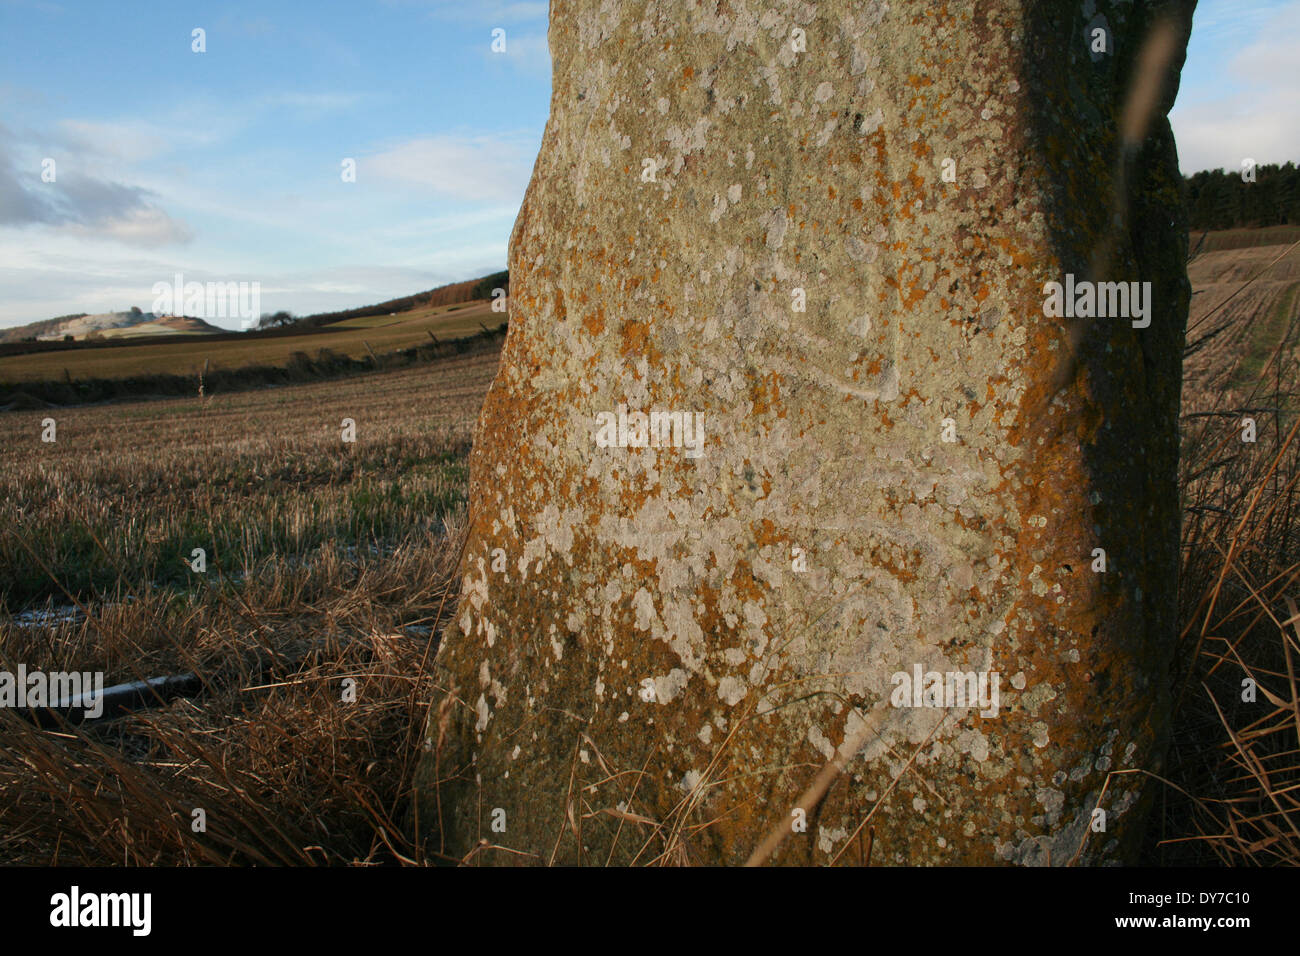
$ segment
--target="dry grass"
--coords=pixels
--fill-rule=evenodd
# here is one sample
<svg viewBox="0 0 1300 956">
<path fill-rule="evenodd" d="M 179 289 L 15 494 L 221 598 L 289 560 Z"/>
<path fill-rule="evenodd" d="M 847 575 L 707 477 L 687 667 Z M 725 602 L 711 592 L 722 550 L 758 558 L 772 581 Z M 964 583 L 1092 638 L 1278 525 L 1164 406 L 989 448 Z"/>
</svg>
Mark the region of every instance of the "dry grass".
<svg viewBox="0 0 1300 956">
<path fill-rule="evenodd" d="M 1181 477 L 1184 517 L 1175 731 L 1167 768 L 1162 813 L 1152 837 L 1152 862 L 1245 865 L 1300 865 L 1300 682 L 1300 635 L 1289 603 L 1300 580 L 1300 333 L 1295 290 L 1300 279 L 1300 247 L 1275 245 L 1249 250 L 1203 254 L 1189 268 L 1198 292 L 1190 319 L 1184 384 Z M 1242 441 L 1242 418 L 1256 419 L 1257 441 Z M 1243 700 L 1247 678 L 1258 685 L 1254 701 Z"/>
<path fill-rule="evenodd" d="M 422 859 L 404 815 L 430 687 L 427 675 L 441 613 L 450 613 L 456 553 L 454 531 L 447 538 L 410 538 L 381 562 L 317 562 L 305 576 L 277 566 L 235 594 L 194 602 L 180 611 L 157 598 L 143 598 L 122 609 L 93 614 L 78 626 L 60 626 L 22 650 L 29 666 L 66 666 L 63 647 L 110 645 L 106 655 L 119 662 L 118 676 L 147 676 L 184 667 L 204 675 L 205 693 L 91 729 L 38 730 L 8 711 L 0 712 L 0 857 L 9 863 L 102 865 L 277 864 L 361 864 Z M 316 596 L 308 602 L 286 592 L 287 580 Z M 206 814 L 206 832 L 192 832 L 195 808 Z M 347 678 L 355 680 L 355 703 L 343 700 Z M 136 634 L 166 635 L 137 645 Z"/>
</svg>

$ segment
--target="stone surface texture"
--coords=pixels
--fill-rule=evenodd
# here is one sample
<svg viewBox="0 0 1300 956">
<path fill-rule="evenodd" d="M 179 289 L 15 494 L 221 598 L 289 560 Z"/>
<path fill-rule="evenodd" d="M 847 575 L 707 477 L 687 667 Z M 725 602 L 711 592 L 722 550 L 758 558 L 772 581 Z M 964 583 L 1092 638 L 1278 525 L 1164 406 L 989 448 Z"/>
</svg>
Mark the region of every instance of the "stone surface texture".
<svg viewBox="0 0 1300 956">
<path fill-rule="evenodd" d="M 774 826 L 792 830 L 770 860 L 777 864 L 860 863 L 854 833 L 869 816 L 872 865 L 1108 863 L 1133 858 L 1152 787 L 1130 769 L 1158 770 L 1167 721 L 1179 530 L 1176 424 L 1188 289 L 1180 179 L 1166 114 L 1176 92 L 1185 28 L 1141 142 L 1123 151 L 1119 125 L 1145 36 L 1162 11 L 1190 22 L 1190 5 L 1107 2 L 817 2 L 550 0 L 553 101 L 539 156 L 510 242 L 510 334 L 476 431 L 462 596 L 436 659 L 438 685 L 417 782 L 422 827 L 450 858 L 489 840 L 479 863 L 742 863 Z M 1151 283 L 1151 322 L 1045 317 L 1044 284 L 1067 276 Z M 1000 710 L 892 706 L 893 674 L 924 670 L 998 673 Z M 628 410 L 702 413 L 704 449 L 601 446 L 598 415 Z M 847 741 L 843 772 L 797 830 L 797 797 Z M 1106 55 L 1089 48 L 1097 24 L 1109 32 Z"/>
</svg>

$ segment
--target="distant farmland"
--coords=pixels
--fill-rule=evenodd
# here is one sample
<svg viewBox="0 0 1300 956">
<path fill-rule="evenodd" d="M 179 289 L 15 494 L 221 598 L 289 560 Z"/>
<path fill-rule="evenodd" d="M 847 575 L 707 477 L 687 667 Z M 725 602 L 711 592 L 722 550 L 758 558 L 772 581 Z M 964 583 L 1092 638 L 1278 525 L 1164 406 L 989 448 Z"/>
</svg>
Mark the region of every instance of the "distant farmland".
<svg viewBox="0 0 1300 956">
<path fill-rule="evenodd" d="M 1190 247 L 1200 253 L 1205 253 L 1255 247 L 1290 244 L 1300 240 L 1300 226 L 1284 225 L 1259 228 L 1238 228 L 1206 233 L 1194 231 L 1190 234 Z"/>
<path fill-rule="evenodd" d="M 367 344 L 377 355 L 430 343 L 430 333 L 443 340 L 470 335 L 499 325 L 505 316 L 492 310 L 489 300 L 418 309 L 394 314 L 348 319 L 298 334 L 238 337 L 194 335 L 178 336 L 175 341 L 85 347 L 0 356 L 0 383 L 102 379 L 121 379 L 153 375 L 197 375 L 207 361 L 209 371 L 238 369 L 250 366 L 286 367 L 297 352 L 313 356 L 323 349 L 358 360 L 368 357 Z"/>
</svg>

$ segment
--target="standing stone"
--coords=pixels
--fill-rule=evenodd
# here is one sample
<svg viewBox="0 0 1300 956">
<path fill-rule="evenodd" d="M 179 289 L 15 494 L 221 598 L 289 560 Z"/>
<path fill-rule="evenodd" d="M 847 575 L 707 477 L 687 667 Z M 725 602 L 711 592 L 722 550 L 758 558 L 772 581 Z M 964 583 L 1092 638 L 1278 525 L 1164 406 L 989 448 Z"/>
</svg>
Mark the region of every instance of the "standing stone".
<svg viewBox="0 0 1300 956">
<path fill-rule="evenodd" d="M 459 608 L 436 659 L 438 684 L 417 784 L 421 827 L 448 858 L 474 853 L 480 863 L 742 863 L 775 831 L 770 863 L 862 863 L 868 822 L 872 865 L 1097 862 L 1130 859 L 1142 841 L 1143 775 L 1108 772 L 1158 768 L 1167 727 L 1178 552 L 1177 415 L 1188 288 L 1180 177 L 1168 124 L 1192 3 L 967 0 L 961 3 L 551 0 L 553 100 L 540 154 L 510 242 L 511 322 L 500 370 L 483 406 L 471 462 L 470 528 Z M 1048 283 L 1059 283 L 1071 299 L 1057 315 Z M 829 788 L 807 800 L 819 772 Z"/>
</svg>

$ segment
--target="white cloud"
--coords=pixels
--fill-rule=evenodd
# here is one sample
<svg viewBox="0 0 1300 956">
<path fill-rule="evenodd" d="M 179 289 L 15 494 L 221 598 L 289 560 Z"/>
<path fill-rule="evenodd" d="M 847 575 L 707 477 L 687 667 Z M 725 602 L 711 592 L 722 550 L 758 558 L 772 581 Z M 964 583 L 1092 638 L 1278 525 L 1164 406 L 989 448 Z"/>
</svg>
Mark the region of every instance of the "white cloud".
<svg viewBox="0 0 1300 956">
<path fill-rule="evenodd" d="M 1181 167 L 1184 173 L 1221 168 L 1237 170 L 1245 157 L 1262 164 L 1300 160 L 1300 71 L 1295 64 L 1300 44 L 1300 2 L 1290 2 L 1286 13 L 1273 9 L 1271 19 L 1243 21 L 1255 27 L 1255 39 L 1223 65 L 1202 63 L 1189 56 L 1185 83 L 1170 117 L 1177 140 Z M 1199 9 L 1192 33 L 1201 57 L 1214 54 L 1223 31 L 1240 31 L 1244 23 L 1228 15 L 1202 22 Z M 1207 82 L 1206 72 L 1216 74 L 1217 83 Z M 1197 40 L 1197 33 L 1204 28 L 1210 35 Z M 1225 93 L 1214 92 L 1216 88 L 1229 90 Z"/>
<path fill-rule="evenodd" d="M 192 246 L 164 248 L 109 243 L 90 235 L 65 228 L 46 230 L 36 244 L 24 228 L 0 228 L 0 328 L 79 311 L 92 313 L 150 306 L 154 282 L 171 282 L 178 271 L 188 280 L 260 282 L 262 311 L 291 310 L 297 314 L 353 308 L 498 271 L 505 266 L 509 227 L 514 215 L 503 206 L 495 210 L 504 214 L 498 229 L 475 211 L 425 218 L 415 223 L 394 220 L 378 227 L 360 228 L 355 219 L 347 243 L 340 239 L 326 254 L 310 256 L 300 268 L 286 267 L 254 249 L 231 249 L 199 241 Z M 149 224 L 141 221 L 137 229 L 146 233 Z"/>
<path fill-rule="evenodd" d="M 526 188 L 534 159 L 528 139 L 522 136 L 483 135 L 479 136 L 441 135 L 415 139 L 358 161 L 358 177 L 370 176 L 396 183 L 417 185 L 446 196 L 469 200 L 520 201 Z"/>
<path fill-rule="evenodd" d="M 167 135 L 162 128 L 146 121 L 126 121 L 104 122 L 81 120 L 62 120 L 58 125 L 64 144 L 72 149 L 131 163 L 151 158 L 174 147 L 176 142 L 174 135 Z M 192 135 L 186 130 L 181 130 L 181 135 Z"/>
<path fill-rule="evenodd" d="M 150 120 L 121 118 L 108 120 L 65 119 L 58 122 L 54 139 L 60 146 L 79 152 L 85 160 L 102 159 L 128 163 L 137 163 L 176 150 L 208 150 L 226 143 L 270 112 L 282 109 L 313 118 L 328 113 L 349 109 L 363 100 L 359 94 L 344 92 L 308 92 L 285 90 L 266 93 L 240 101 L 196 100 L 178 104 L 161 117 Z"/>
<path fill-rule="evenodd" d="M 92 225 L 72 224 L 61 227 L 75 234 L 117 241 L 129 244 L 148 247 L 186 243 L 192 240 L 193 232 L 186 224 L 172 218 L 161 210 L 153 207 L 133 209 L 124 213 L 98 221 Z"/>
<path fill-rule="evenodd" d="M 189 227 L 169 216 L 156 202 L 156 195 L 146 188 L 88 174 L 72 168 L 54 166 L 55 178 L 48 182 L 44 180 L 42 166 L 32 161 L 17 162 L 12 158 L 7 130 L 0 126 L 0 225 L 21 233 L 30 241 L 32 231 L 37 232 L 43 241 L 50 236 L 62 233 L 145 246 L 188 242 L 193 237 Z"/>
</svg>

